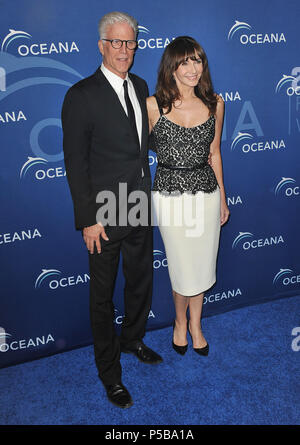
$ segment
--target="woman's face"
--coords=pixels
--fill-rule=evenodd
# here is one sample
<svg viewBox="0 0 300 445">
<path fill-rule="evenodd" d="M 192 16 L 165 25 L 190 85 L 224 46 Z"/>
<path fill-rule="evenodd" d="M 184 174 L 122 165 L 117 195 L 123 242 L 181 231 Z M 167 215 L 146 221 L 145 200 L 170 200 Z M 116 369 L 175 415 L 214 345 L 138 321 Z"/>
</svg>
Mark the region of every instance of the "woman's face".
<svg viewBox="0 0 300 445">
<path fill-rule="evenodd" d="M 182 62 L 174 73 L 174 77 L 178 87 L 182 86 L 186 86 L 195 87 L 198 83 L 200 78 L 203 71 L 203 66 L 202 61 L 198 54 L 195 51 L 195 55 L 192 59 L 190 57 Z"/>
</svg>

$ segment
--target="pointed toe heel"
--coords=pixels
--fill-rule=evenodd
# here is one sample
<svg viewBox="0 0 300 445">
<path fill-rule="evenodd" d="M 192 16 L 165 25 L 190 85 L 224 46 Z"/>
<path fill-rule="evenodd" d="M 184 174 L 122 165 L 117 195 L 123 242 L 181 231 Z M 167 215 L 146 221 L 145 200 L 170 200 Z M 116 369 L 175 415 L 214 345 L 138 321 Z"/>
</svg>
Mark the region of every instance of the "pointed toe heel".
<svg viewBox="0 0 300 445">
<path fill-rule="evenodd" d="M 181 346 L 177 345 L 173 342 L 172 341 L 172 346 L 173 348 L 178 354 L 183 355 L 186 353 L 188 346 L 188 345 Z"/>
<path fill-rule="evenodd" d="M 207 356 L 209 352 L 209 345 L 208 343 L 202 348 L 193 348 L 194 351 L 198 354 L 202 356 Z M 187 329 L 192 339 L 192 336 L 189 327 L 189 320 L 187 323 Z"/>
<path fill-rule="evenodd" d="M 172 342 L 172 346 L 176 353 L 181 354 L 179 355 L 184 355 L 186 352 L 188 348 L 188 344 L 183 346 L 176 345 L 173 340 Z M 173 326 L 173 334 L 174 332 L 175 325 L 175 321 L 174 319 Z"/>
<path fill-rule="evenodd" d="M 207 345 L 205 347 L 201 348 L 193 348 L 196 353 L 203 356 L 207 356 L 209 352 L 209 345 L 207 342 Z"/>
</svg>

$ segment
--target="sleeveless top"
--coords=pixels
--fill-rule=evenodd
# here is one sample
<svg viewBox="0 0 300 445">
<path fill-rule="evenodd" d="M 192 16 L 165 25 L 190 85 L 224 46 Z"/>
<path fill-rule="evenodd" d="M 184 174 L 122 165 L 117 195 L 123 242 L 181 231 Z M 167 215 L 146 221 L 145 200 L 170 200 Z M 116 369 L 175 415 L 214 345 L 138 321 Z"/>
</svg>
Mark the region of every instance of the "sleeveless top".
<svg viewBox="0 0 300 445">
<path fill-rule="evenodd" d="M 215 130 L 215 118 L 212 114 L 203 124 L 194 127 L 188 128 L 178 125 L 171 121 L 163 114 L 163 110 L 159 105 L 160 116 L 152 131 L 154 137 L 155 145 L 154 150 L 157 154 L 158 164 L 156 171 L 152 190 L 167 194 L 176 192 L 180 194 L 185 192 L 189 192 L 194 194 L 200 191 L 207 193 L 211 193 L 217 189 L 218 184 L 213 170 L 207 162 L 210 150 L 210 145 L 214 138 Z"/>
</svg>

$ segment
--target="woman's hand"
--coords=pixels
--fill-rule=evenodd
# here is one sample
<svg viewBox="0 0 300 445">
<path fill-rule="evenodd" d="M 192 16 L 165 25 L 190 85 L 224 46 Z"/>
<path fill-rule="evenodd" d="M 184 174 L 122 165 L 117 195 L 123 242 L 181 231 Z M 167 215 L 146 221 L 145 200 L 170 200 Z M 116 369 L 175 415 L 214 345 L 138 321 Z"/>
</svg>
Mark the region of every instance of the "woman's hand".
<svg viewBox="0 0 300 445">
<path fill-rule="evenodd" d="M 220 218 L 220 222 L 221 226 L 225 224 L 228 220 L 230 213 L 230 212 L 227 205 L 225 200 L 221 200 Z"/>
</svg>

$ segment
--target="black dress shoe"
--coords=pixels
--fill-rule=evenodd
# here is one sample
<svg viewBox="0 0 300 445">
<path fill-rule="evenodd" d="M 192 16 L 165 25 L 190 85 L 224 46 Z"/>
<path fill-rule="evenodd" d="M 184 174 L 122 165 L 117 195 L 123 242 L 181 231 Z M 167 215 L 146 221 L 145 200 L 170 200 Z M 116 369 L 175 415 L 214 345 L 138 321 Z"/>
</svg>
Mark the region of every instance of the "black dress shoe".
<svg viewBox="0 0 300 445">
<path fill-rule="evenodd" d="M 113 404 L 118 407 L 123 408 L 128 408 L 133 405 L 133 402 L 130 395 L 128 391 L 120 381 L 119 383 L 108 385 L 104 385 L 107 393 L 108 400 Z"/>
<path fill-rule="evenodd" d="M 208 343 L 202 348 L 193 348 L 196 353 L 203 356 L 207 356 L 209 352 L 209 345 Z M 187 324 L 188 331 L 191 337 L 192 339 L 192 337 L 189 327 L 189 321 Z"/>
<path fill-rule="evenodd" d="M 134 354 L 141 362 L 151 364 L 157 364 L 162 362 L 163 360 L 161 356 L 149 348 L 142 342 L 137 342 L 135 345 L 127 347 L 126 346 L 122 346 L 121 348 L 121 352 Z"/>
<path fill-rule="evenodd" d="M 186 353 L 188 346 L 188 344 L 183 346 L 176 345 L 172 339 L 172 346 L 173 348 L 178 354 L 183 355 Z M 174 319 L 173 326 L 173 334 L 174 332 L 175 325 L 175 321 Z"/>
</svg>

